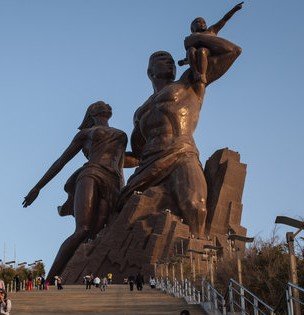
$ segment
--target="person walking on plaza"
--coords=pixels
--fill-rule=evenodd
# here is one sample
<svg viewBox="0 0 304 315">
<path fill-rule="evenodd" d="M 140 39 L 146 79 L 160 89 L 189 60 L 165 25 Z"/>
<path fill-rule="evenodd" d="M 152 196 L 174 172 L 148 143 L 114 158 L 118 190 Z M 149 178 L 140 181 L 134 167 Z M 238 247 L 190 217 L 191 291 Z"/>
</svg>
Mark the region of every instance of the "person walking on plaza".
<svg viewBox="0 0 304 315">
<path fill-rule="evenodd" d="M 101 284 L 101 291 L 105 291 L 107 287 L 108 283 L 108 279 L 105 275 L 102 279 Z"/>
<path fill-rule="evenodd" d="M 5 284 L 3 280 L 1 278 L 0 281 L 0 289 L 6 290 L 5 289 Z"/>
<path fill-rule="evenodd" d="M 91 289 L 91 286 L 93 282 L 94 277 L 93 274 L 89 274 L 91 275 L 87 275 L 84 277 L 84 281 L 86 286 L 86 290 L 89 289 Z"/>
<path fill-rule="evenodd" d="M 10 299 L 7 298 L 7 294 L 5 290 L 4 289 L 0 289 L 0 314 L 7 315 L 9 315 L 12 307 L 12 303 L 11 303 Z"/>
<path fill-rule="evenodd" d="M 58 290 L 62 290 L 63 289 L 62 282 L 62 278 L 59 276 L 57 276 L 57 288 Z"/>
<path fill-rule="evenodd" d="M 96 288 L 100 287 L 100 283 L 101 281 L 99 277 L 97 276 L 96 276 L 93 281 L 93 283 Z"/>
<path fill-rule="evenodd" d="M 154 277 L 155 276 L 151 276 L 150 279 L 149 283 L 150 281 L 150 285 L 151 289 L 155 289 L 156 285 L 156 281 Z"/>
<path fill-rule="evenodd" d="M 45 280 L 44 276 L 39 277 L 41 278 L 41 281 L 40 290 L 45 290 Z"/>
<path fill-rule="evenodd" d="M 133 291 L 135 279 L 134 275 L 130 275 L 128 278 L 129 285 L 130 287 L 130 291 Z"/>
<path fill-rule="evenodd" d="M 141 272 L 139 272 L 136 277 L 135 283 L 136 281 L 137 290 L 140 291 L 143 289 L 144 280 L 142 275 L 139 273 Z"/>
<path fill-rule="evenodd" d="M 27 290 L 30 291 L 33 289 L 33 277 L 31 273 L 30 273 L 27 278 Z"/>
<path fill-rule="evenodd" d="M 18 275 L 17 274 L 14 278 L 15 288 L 16 288 L 16 292 L 20 291 L 20 279 Z"/>
<path fill-rule="evenodd" d="M 110 271 L 110 274 L 109 272 L 107 276 L 108 282 L 108 284 L 112 284 L 113 275 Z"/>
</svg>

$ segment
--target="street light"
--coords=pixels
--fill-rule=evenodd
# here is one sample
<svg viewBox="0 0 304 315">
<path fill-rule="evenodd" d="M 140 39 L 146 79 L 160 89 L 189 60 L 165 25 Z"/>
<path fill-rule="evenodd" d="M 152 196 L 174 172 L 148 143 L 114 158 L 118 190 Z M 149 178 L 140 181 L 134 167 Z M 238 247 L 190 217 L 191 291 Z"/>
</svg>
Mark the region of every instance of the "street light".
<svg viewBox="0 0 304 315">
<path fill-rule="evenodd" d="M 214 257 L 216 257 L 217 253 L 218 250 L 222 250 L 222 247 L 217 246 L 209 244 L 207 244 L 203 246 L 203 250 L 206 252 L 207 256 L 207 261 L 208 267 L 210 274 L 210 282 L 213 287 L 214 287 Z"/>
<path fill-rule="evenodd" d="M 23 266 L 27 264 L 27 262 L 21 262 L 23 263 L 18 263 L 18 266 Z"/>
<path fill-rule="evenodd" d="M 231 241 L 230 245 L 231 244 L 233 250 L 236 251 L 237 261 L 238 277 L 238 281 L 241 286 L 242 284 L 242 269 L 240 253 L 240 249 L 237 247 L 236 246 L 235 241 L 239 241 L 245 243 L 250 243 L 254 241 L 254 238 L 252 237 L 248 237 L 240 235 L 234 234 L 230 234 L 227 239 Z"/>
<path fill-rule="evenodd" d="M 35 261 L 34 263 L 28 264 L 28 266 L 32 266 L 36 265 Z"/>
<path fill-rule="evenodd" d="M 294 240 L 297 235 L 304 229 L 304 221 L 300 221 L 289 217 L 283 216 L 277 216 L 275 222 L 275 223 L 284 224 L 298 229 L 295 233 L 291 232 L 287 232 L 286 235 L 286 241 L 288 246 L 288 250 L 290 259 L 290 280 L 293 284 L 297 286 L 298 284 L 297 267 L 297 263 L 295 255 L 294 244 Z M 295 303 L 295 315 L 300 315 L 301 313 L 300 307 L 298 303 Z M 293 291 L 295 298 L 295 299 L 299 300 L 299 292 L 298 290 L 294 288 Z"/>
</svg>

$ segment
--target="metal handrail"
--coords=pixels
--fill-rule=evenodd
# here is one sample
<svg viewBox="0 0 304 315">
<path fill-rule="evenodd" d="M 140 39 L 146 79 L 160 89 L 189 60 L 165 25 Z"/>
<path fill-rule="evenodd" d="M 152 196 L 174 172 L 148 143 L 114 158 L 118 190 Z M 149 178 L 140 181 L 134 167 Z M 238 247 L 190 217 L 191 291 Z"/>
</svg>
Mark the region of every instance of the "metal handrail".
<svg viewBox="0 0 304 315">
<path fill-rule="evenodd" d="M 162 278 L 158 279 L 157 277 L 156 282 L 156 288 L 161 290 L 166 293 L 174 296 L 180 298 L 184 298 L 188 304 L 200 304 L 201 300 L 201 295 L 200 291 L 195 288 L 195 286 L 190 283 L 187 279 L 182 283 L 178 282 L 176 278 L 171 282 L 168 278 L 164 279 Z"/>
<path fill-rule="evenodd" d="M 300 305 L 300 306 L 304 306 L 304 300 L 299 300 L 298 298 L 294 297 L 294 290 L 296 290 L 301 293 L 304 294 L 304 288 L 298 286 L 290 282 L 287 283 L 286 293 L 286 297 L 288 313 L 290 315 L 294 315 L 294 303 L 296 303 Z"/>
<path fill-rule="evenodd" d="M 222 311 L 222 315 L 226 315 L 226 302 L 224 296 L 219 292 L 207 281 L 203 277 L 202 284 L 202 302 L 204 303 L 208 302 L 211 303 L 211 309 L 214 310 Z"/>
<path fill-rule="evenodd" d="M 230 278 L 229 285 L 229 303 L 231 311 L 234 311 L 234 306 L 236 306 L 240 308 L 241 314 L 247 314 L 246 309 L 246 302 L 251 305 L 253 309 L 254 315 L 258 315 L 260 314 L 264 315 L 271 314 L 269 315 L 274 315 L 274 309 L 259 298 L 257 296 L 234 280 Z M 235 300 L 234 296 L 234 292 L 237 294 L 240 301 L 239 305 Z M 266 311 L 266 313 L 258 306 L 262 305 Z M 234 288 L 233 285 L 237 287 L 238 289 Z M 247 294 L 247 296 L 244 295 Z"/>
</svg>

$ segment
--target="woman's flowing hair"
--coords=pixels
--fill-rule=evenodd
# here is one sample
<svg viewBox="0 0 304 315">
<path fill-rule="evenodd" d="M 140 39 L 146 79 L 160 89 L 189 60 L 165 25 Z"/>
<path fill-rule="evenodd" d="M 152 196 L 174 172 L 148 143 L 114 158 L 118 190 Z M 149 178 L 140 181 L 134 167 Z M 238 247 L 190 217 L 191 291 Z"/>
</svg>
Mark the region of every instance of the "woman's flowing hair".
<svg viewBox="0 0 304 315">
<path fill-rule="evenodd" d="M 103 101 L 99 101 L 90 105 L 87 110 L 83 120 L 81 124 L 78 128 L 80 130 L 88 128 L 91 128 L 94 124 L 93 116 L 100 114 L 105 117 L 109 119 L 112 115 L 112 109 L 110 105 L 103 102 Z"/>
</svg>

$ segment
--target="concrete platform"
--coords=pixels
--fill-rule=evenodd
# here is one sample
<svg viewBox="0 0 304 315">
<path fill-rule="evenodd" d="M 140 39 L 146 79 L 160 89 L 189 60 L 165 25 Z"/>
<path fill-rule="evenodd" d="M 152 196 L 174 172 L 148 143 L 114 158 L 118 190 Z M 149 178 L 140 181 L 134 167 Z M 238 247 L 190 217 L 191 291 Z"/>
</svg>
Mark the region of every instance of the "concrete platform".
<svg viewBox="0 0 304 315">
<path fill-rule="evenodd" d="M 178 299 L 167 295 L 157 290 L 153 290 L 145 285 L 143 291 L 136 291 L 130 292 L 128 285 L 111 285 L 105 292 L 93 287 L 89 290 L 85 290 L 85 286 L 64 286 L 64 290 L 59 291 L 52 286 L 49 291 L 38 291 L 11 293 L 9 295 L 13 305 L 11 315 L 28 315 L 32 314 L 36 315 L 53 314 L 61 315 L 70 314 L 84 315 L 111 314 L 140 314 L 144 315 L 155 314 L 180 314 L 181 310 L 185 309 L 189 310 L 191 315 L 204 314 L 200 306 L 194 305 L 187 305 L 183 299 Z"/>
</svg>

